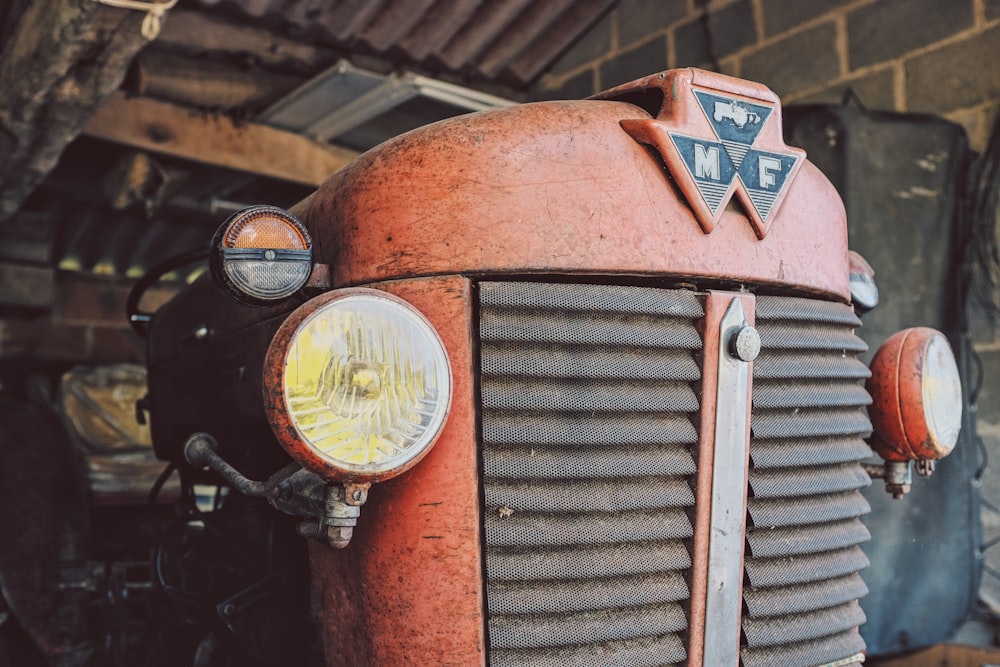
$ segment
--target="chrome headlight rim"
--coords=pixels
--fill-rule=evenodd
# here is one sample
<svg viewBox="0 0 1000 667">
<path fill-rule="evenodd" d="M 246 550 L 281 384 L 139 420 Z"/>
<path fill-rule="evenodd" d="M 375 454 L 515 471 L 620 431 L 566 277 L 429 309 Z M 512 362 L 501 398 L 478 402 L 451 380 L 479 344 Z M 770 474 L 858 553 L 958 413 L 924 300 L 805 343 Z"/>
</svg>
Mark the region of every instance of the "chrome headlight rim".
<svg viewBox="0 0 1000 667">
<path fill-rule="evenodd" d="M 311 299 L 297 308 L 287 317 L 273 337 L 266 353 L 263 377 L 263 387 L 265 412 L 275 437 L 290 456 L 304 468 L 331 482 L 340 483 L 365 483 L 378 482 L 393 478 L 411 469 L 431 451 L 448 420 L 453 390 L 451 366 L 446 347 L 432 324 L 419 310 L 403 299 L 384 291 L 365 287 L 355 287 L 330 291 Z M 328 308 L 339 306 L 346 300 L 373 299 L 402 309 L 413 322 L 426 331 L 434 342 L 443 362 L 443 391 L 442 408 L 426 430 L 427 436 L 418 447 L 414 445 L 412 454 L 392 466 L 381 469 L 357 468 L 326 456 L 312 446 L 293 418 L 287 402 L 286 385 L 286 370 L 290 351 L 297 335 L 316 317 Z"/>
</svg>

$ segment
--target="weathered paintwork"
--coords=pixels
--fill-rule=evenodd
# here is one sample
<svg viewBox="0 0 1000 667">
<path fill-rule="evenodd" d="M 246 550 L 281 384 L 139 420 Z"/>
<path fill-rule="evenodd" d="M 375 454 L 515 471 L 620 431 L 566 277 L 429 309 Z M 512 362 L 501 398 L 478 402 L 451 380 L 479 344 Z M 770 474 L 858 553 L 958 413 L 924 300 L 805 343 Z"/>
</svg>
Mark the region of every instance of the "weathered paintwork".
<svg viewBox="0 0 1000 667">
<path fill-rule="evenodd" d="M 538 103 L 460 117 L 415 130 L 380 145 L 335 174 L 308 200 L 293 210 L 312 232 L 317 260 L 331 265 L 335 288 L 382 280 L 441 274 L 627 274 L 668 279 L 746 282 L 849 300 L 846 227 L 843 206 L 833 187 L 816 168 L 805 160 L 761 239 L 744 210 L 730 204 L 710 233 L 706 233 L 663 166 L 659 156 L 621 127 L 638 122 L 656 134 L 668 126 L 708 136 L 707 119 L 698 124 L 691 95 L 671 90 L 656 122 L 639 106 L 610 99 Z M 730 85 L 756 99 L 778 100 L 767 88 L 718 75 L 685 70 L 669 80 L 671 86 Z M 762 131 L 780 134 L 780 115 Z"/>
<path fill-rule="evenodd" d="M 896 333 L 885 341 L 872 360 L 870 367 L 872 374 L 867 383 L 867 388 L 873 399 L 869 412 L 878 437 L 874 444 L 877 453 L 888 461 L 937 460 L 948 455 L 955 443 L 941 443 L 932 435 L 925 410 L 924 379 L 927 351 L 933 339 L 943 338 L 943 334 L 934 329 L 923 327 L 914 327 Z"/>
<path fill-rule="evenodd" d="M 372 286 L 400 296 L 420 310 L 439 331 L 450 358 L 454 384 L 451 412 L 440 439 L 422 463 L 404 475 L 373 487 L 349 548 L 341 551 L 318 542 L 309 543 L 316 603 L 330 665 L 484 665 L 486 645 L 478 471 L 474 279 L 487 276 L 598 276 L 709 288 L 752 283 L 760 289 L 849 300 L 847 239 L 843 205 L 833 188 L 814 166 L 803 160 L 793 183 L 765 227 L 732 204 L 705 230 L 664 165 L 656 141 L 667 126 L 705 132 L 678 87 L 726 85 L 731 94 L 777 103 L 767 88 L 716 75 L 684 71 L 616 89 L 599 100 L 539 103 L 466 116 L 425 127 L 387 142 L 332 176 L 318 191 L 292 209 L 312 233 L 316 260 L 330 266 L 330 287 Z M 300 301 L 260 312 L 224 302 L 209 281 L 202 281 L 156 316 L 150 349 L 154 436 L 179 441 L 186 429 L 213 431 L 210 415 L 173 423 L 171 401 L 202 402 L 201 413 L 233 407 L 226 426 L 234 441 L 258 427 L 268 397 L 261 391 L 264 350 L 282 320 Z M 705 637 L 704 578 L 708 555 L 708 484 L 699 484 L 690 652 L 694 659 L 701 655 Z M 218 380 L 181 400 L 182 384 L 200 365 L 218 366 Z M 707 398 L 699 449 L 703 458 L 711 448 L 714 412 Z M 203 341 L 190 339 L 200 323 L 208 323 L 211 335 Z M 741 294 L 747 314 L 753 314 L 753 297 Z M 716 330 L 724 309 L 705 320 Z M 701 459 L 700 468 L 710 477 L 711 460 Z M 715 397 L 708 377 L 704 396 Z M 706 347 L 707 362 L 719 352 Z M 780 137 L 779 121 L 769 131 Z"/>
<path fill-rule="evenodd" d="M 485 625 L 483 596 L 478 467 L 471 283 L 464 278 L 448 277 L 386 283 L 377 286 L 415 305 L 439 332 L 453 367 L 453 398 L 450 416 L 439 439 L 422 463 L 402 476 L 376 486 L 364 506 L 350 546 L 341 552 L 316 541 L 309 544 L 318 610 L 329 665 L 351 667 L 411 664 L 469 666 L 485 664 Z"/>
</svg>

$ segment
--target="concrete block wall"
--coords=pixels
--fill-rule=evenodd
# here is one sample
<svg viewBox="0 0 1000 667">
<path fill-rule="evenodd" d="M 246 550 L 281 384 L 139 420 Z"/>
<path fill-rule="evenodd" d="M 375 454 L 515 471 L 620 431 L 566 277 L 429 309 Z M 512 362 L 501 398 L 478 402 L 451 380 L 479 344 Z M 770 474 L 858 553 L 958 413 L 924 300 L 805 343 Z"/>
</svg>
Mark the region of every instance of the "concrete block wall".
<svg viewBox="0 0 1000 667">
<path fill-rule="evenodd" d="M 786 102 L 840 102 L 846 88 L 852 88 L 869 109 L 937 113 L 964 125 L 975 149 L 984 147 L 992 120 L 1000 105 L 1000 67 L 995 62 L 1000 50 L 1000 0 L 696 0 L 623 0 L 558 61 L 534 88 L 536 99 L 579 98 L 659 70 L 689 66 L 702 67 L 765 83 Z"/>
</svg>

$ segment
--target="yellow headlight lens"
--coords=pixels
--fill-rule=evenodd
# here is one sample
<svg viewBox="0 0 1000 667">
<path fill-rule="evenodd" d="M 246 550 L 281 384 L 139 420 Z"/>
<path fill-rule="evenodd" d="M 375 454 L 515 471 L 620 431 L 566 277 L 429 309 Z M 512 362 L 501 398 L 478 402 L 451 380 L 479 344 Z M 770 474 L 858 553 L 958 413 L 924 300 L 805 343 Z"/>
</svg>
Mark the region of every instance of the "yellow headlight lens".
<svg viewBox="0 0 1000 667">
<path fill-rule="evenodd" d="M 293 456 L 307 454 L 315 471 L 316 463 L 333 469 L 330 477 L 363 481 L 388 478 L 408 468 L 431 446 L 443 425 L 450 401 L 451 383 L 448 361 L 442 342 L 427 320 L 407 303 L 376 290 L 350 290 L 342 297 L 333 292 L 316 299 L 327 301 L 317 308 L 311 301 L 301 308 L 315 309 L 298 323 L 288 342 L 283 361 L 284 410 L 306 450 L 296 452 L 283 443 Z"/>
</svg>

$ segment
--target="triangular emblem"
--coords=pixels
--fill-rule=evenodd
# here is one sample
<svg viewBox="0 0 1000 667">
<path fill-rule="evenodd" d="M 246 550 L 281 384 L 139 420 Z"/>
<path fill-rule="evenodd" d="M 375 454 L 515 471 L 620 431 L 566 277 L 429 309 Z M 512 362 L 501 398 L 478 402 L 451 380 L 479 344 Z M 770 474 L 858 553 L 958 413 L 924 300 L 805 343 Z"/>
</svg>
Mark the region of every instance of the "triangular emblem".
<svg viewBox="0 0 1000 667">
<path fill-rule="evenodd" d="M 756 104 L 743 100 L 696 90 L 694 93 L 716 135 L 721 141 L 735 166 L 739 168 L 747 152 L 754 143 L 767 121 L 772 111 L 772 107 Z"/>
</svg>

